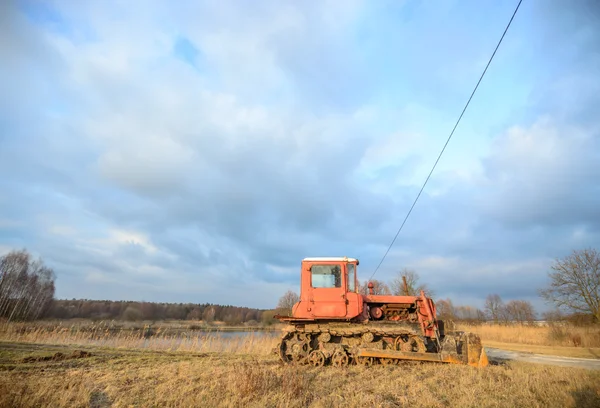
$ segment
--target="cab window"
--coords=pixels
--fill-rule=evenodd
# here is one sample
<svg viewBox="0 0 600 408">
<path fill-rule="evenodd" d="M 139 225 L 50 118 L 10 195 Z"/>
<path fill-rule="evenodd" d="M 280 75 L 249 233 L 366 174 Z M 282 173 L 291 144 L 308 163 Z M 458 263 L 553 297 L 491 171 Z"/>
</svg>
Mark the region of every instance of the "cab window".
<svg viewBox="0 0 600 408">
<path fill-rule="evenodd" d="M 311 284 L 313 288 L 341 288 L 341 269 L 340 265 L 312 265 L 311 270 Z"/>
<path fill-rule="evenodd" d="M 347 264 L 348 278 L 348 292 L 355 292 L 355 264 Z"/>
</svg>

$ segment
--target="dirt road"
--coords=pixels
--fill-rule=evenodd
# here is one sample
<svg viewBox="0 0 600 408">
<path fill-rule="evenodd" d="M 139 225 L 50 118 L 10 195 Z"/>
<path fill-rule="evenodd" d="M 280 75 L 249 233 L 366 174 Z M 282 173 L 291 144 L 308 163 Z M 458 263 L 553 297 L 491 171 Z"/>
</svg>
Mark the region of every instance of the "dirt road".
<svg viewBox="0 0 600 408">
<path fill-rule="evenodd" d="M 485 349 L 489 359 L 493 361 L 501 361 L 505 360 L 514 361 L 520 361 L 532 363 L 553 365 L 560 366 L 580 368 L 584 368 L 594 370 L 600 370 L 600 360 L 566 357 L 554 356 L 537 354 L 515 351 L 510 351 L 493 348 L 485 347 Z"/>
</svg>

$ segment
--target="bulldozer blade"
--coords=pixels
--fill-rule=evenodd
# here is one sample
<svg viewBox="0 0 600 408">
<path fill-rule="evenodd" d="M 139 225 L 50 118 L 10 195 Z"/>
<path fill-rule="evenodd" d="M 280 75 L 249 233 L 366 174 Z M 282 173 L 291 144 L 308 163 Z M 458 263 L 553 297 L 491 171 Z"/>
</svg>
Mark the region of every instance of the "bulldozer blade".
<svg viewBox="0 0 600 408">
<path fill-rule="evenodd" d="M 431 353 L 409 352 L 375 349 L 361 349 L 358 354 L 358 357 L 363 357 L 386 358 L 405 360 L 420 361 L 435 362 L 456 364 L 467 365 L 475 367 L 484 367 L 488 365 L 488 360 L 485 351 L 482 351 L 478 359 L 465 362 L 465 361 L 460 355 L 454 354 Z"/>
<path fill-rule="evenodd" d="M 441 362 L 456 363 L 463 363 L 457 359 L 454 359 L 449 356 L 445 357 L 440 353 L 432 353 L 410 352 L 376 349 L 366 349 L 361 349 L 358 353 L 358 357 L 388 358 L 419 361 Z"/>
<path fill-rule="evenodd" d="M 464 333 L 464 340 L 463 340 L 466 344 L 467 364 L 471 366 L 478 367 L 486 367 L 489 363 L 488 358 L 479 336 L 473 333 Z"/>
<path fill-rule="evenodd" d="M 489 365 L 489 361 L 486 353 L 484 348 L 482 347 L 481 351 L 480 358 L 476 365 L 472 364 L 470 364 L 470 365 L 478 367 L 485 367 Z"/>
</svg>

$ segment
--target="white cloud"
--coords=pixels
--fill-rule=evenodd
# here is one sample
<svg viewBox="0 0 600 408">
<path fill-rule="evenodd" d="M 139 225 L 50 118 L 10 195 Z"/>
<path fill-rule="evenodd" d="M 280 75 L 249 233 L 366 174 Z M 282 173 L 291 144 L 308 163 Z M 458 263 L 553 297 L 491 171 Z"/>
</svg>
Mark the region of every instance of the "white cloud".
<svg viewBox="0 0 600 408">
<path fill-rule="evenodd" d="M 143 248 L 150 253 L 154 253 L 158 250 L 151 242 L 147 235 L 139 232 L 126 231 L 117 229 L 110 230 L 111 237 L 114 242 L 120 244 L 128 244 L 139 245 Z"/>
<path fill-rule="evenodd" d="M 362 279 L 367 278 L 395 233 L 451 129 L 474 72 L 479 72 L 488 35 L 474 38 L 472 32 L 481 32 L 483 8 L 468 15 L 449 4 L 440 8 L 422 5 L 408 11 L 364 2 L 274 3 L 201 2 L 179 3 L 177 7 L 157 2 L 131 3 L 57 2 L 52 22 L 38 15 L 33 22 L 11 7 L 9 24 L 2 24 L 0 55 L 12 71 L 0 79 L 6 91 L 0 99 L 0 123 L 7 123 L 0 159 L 0 170 L 14 176 L 0 180 L 8 199 L 0 199 L 0 248 L 30 244 L 58 269 L 59 296 L 112 297 L 232 302 L 269 308 L 283 290 L 298 283 L 297 266 L 302 257 L 337 253 L 361 257 Z M 547 90 L 550 77 L 562 94 L 570 89 L 568 110 L 524 98 L 534 84 L 512 83 L 513 74 L 537 58 L 535 54 L 509 59 L 527 48 L 509 41 L 496 69 L 463 120 L 381 273 L 386 277 L 398 265 L 413 266 L 443 294 L 446 287 L 457 296 L 486 285 L 477 275 L 492 279 L 500 268 L 512 277 L 531 270 L 530 284 L 540 282 L 543 270 L 540 260 L 568 245 L 582 245 L 597 240 L 597 199 L 598 127 L 595 115 L 581 121 L 578 94 L 595 87 L 592 74 L 579 83 L 575 75 L 549 69 L 538 85 Z M 194 67 L 175 55 L 173 46 L 182 37 L 199 51 Z M 531 38 L 540 33 L 516 25 L 514 38 Z M 506 293 L 531 294 L 513 282 L 505 282 Z M 532 65 L 542 72 L 549 64 Z M 456 12 L 462 20 L 447 19 Z M 460 53 L 452 44 L 462 43 Z"/>
<path fill-rule="evenodd" d="M 513 127 L 496 139 L 490 157 L 484 161 L 486 169 L 487 181 L 481 197 L 484 210 L 494 216 L 513 222 L 538 222 L 561 223 L 574 221 L 598 223 L 592 214 L 597 214 L 600 207 L 600 197 L 592 192 L 599 189 L 597 174 L 600 161 L 600 134 L 597 128 L 564 124 L 544 116 L 527 128 L 521 127 Z"/>
</svg>

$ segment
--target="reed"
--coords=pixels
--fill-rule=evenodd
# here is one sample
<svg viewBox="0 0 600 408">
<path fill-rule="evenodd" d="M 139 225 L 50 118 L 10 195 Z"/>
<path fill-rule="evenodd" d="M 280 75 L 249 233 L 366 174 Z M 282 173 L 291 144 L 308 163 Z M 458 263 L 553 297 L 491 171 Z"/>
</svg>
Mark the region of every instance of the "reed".
<svg viewBox="0 0 600 408">
<path fill-rule="evenodd" d="M 98 346 L 103 347 L 165 351 L 210 352 L 237 353 L 267 355 L 277 343 L 278 337 L 276 333 L 252 332 L 242 335 L 232 335 L 218 330 L 210 331 L 175 331 L 160 327 L 146 327 L 139 329 L 116 328 L 103 323 L 95 325 L 80 326 L 75 324 L 50 326 L 24 323 L 8 323 L 0 326 L 0 339 L 9 342 L 67 345 Z"/>
<path fill-rule="evenodd" d="M 553 324 L 546 326 L 537 326 L 517 324 L 513 325 L 467 325 L 463 324 L 456 327 L 460 330 L 474 332 L 480 335 L 483 341 L 493 341 L 507 343 L 513 343 L 546 346 L 578 347 L 595 348 L 600 347 L 600 326 L 591 326 L 581 327 L 565 324 Z"/>
</svg>

